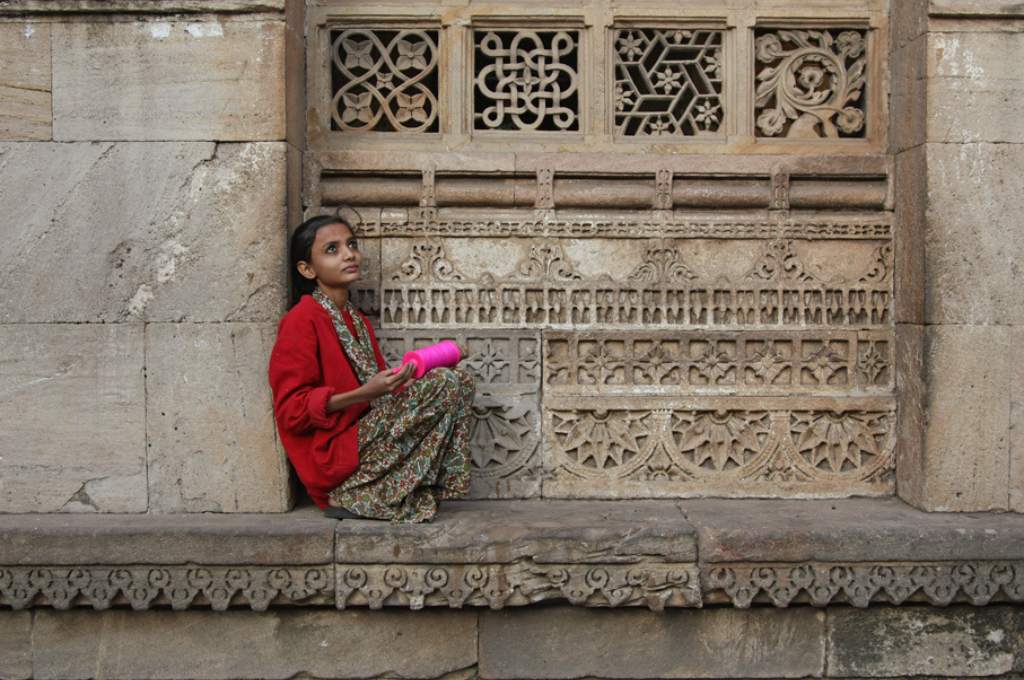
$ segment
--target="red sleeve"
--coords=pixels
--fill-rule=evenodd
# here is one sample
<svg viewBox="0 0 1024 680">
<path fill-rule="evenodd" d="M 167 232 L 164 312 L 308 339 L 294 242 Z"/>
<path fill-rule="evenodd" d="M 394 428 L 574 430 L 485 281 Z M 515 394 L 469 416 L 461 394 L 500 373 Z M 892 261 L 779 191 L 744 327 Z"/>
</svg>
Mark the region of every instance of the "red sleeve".
<svg viewBox="0 0 1024 680">
<path fill-rule="evenodd" d="M 368 331 L 371 342 L 378 366 L 378 370 L 385 370 L 387 365 L 379 346 L 373 328 L 365 314 L 360 311 L 358 313 Z"/>
<path fill-rule="evenodd" d="M 295 433 L 301 433 L 313 429 L 332 429 L 338 423 L 339 411 L 329 415 L 326 410 L 328 400 L 335 392 L 334 388 L 325 385 L 321 374 L 316 334 L 311 321 L 294 315 L 286 315 L 281 321 L 276 342 L 270 356 L 269 378 L 274 400 L 274 410 L 281 426 Z"/>
</svg>

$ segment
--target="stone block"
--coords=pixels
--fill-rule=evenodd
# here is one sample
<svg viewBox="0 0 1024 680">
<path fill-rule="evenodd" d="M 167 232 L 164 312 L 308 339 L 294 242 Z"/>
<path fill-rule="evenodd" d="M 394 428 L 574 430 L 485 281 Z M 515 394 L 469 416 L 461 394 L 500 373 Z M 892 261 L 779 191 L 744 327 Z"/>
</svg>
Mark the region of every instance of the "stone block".
<svg viewBox="0 0 1024 680">
<path fill-rule="evenodd" d="M 510 678 L 568 678 L 591 677 L 618 678 L 778 678 L 820 676 L 824 670 L 824 613 L 808 608 L 782 610 L 752 609 L 673 610 L 660 613 L 614 610 L 609 611 L 575 608 L 534 608 L 518 610 L 489 611 L 481 612 L 479 637 L 480 677 L 489 679 Z"/>
<path fill-rule="evenodd" d="M 0 227 L 0 278 L 13 290 L 47 290 L 47 295 L 7 295 L 0 297 L 0 322 L 110 322 L 141 319 L 149 321 L 277 321 L 283 309 L 285 293 L 285 148 L 283 143 L 227 144 L 197 143 L 20 143 L 0 146 L 0 211 L 6 216 Z M 43 262 L 64 251 L 76 253 L 57 278 Z"/>
<path fill-rule="evenodd" d="M 1024 78 L 1005 89 L 977 91 L 961 79 L 949 78 L 937 78 L 927 81 L 926 105 L 923 101 L 919 106 L 927 108 L 927 141 L 941 143 L 1024 143 L 1024 121 L 1016 114 L 1024 97 Z"/>
<path fill-rule="evenodd" d="M 1018 219 L 1024 212 L 1024 192 L 1020 191 L 1020 169 L 1024 163 L 1024 144 L 927 144 L 928 203 L 924 239 L 926 262 L 925 319 L 929 324 L 1024 324 L 1024 296 L 1019 295 L 1024 282 L 1024 269 L 1018 264 L 1024 260 L 1024 224 Z"/>
<path fill-rule="evenodd" d="M 1010 510 L 1024 514 L 1024 327 L 1015 327 L 1010 329 L 1011 357 L 1010 367 L 1013 372 L 1010 379 L 1011 401 L 1010 440 L 1010 477 L 1009 481 L 1010 491 Z"/>
<path fill-rule="evenodd" d="M 0 326 L 0 471 L 0 512 L 145 512 L 147 505 L 146 477 L 145 398 L 143 375 L 143 329 L 141 325 L 102 325 L 18 324 Z"/>
<path fill-rule="evenodd" d="M 266 368 L 275 333 L 274 324 L 180 324 L 148 324 L 146 332 L 146 418 L 148 435 L 150 510 L 156 512 L 281 512 L 290 508 L 287 462 L 276 436 Z"/>
<path fill-rule="evenodd" d="M 476 394 L 473 411 L 474 423 L 471 441 L 473 472 L 470 494 L 472 498 L 514 498 L 539 496 L 541 484 L 539 456 L 540 430 L 540 398 L 541 344 L 539 332 L 464 330 L 445 332 L 386 329 L 377 334 L 389 365 L 399 365 L 405 352 L 447 339 L 453 339 L 469 349 L 469 354 L 460 364 L 473 373 L 476 381 Z"/>
<path fill-rule="evenodd" d="M 196 564 L 245 565 L 329 565 L 333 560 L 335 521 L 324 517 L 317 508 L 307 507 L 287 513 L 270 515 L 218 514 L 164 515 L 160 514 L 104 515 L 101 523 L 92 515 L 0 515 L 0 565 L 179 565 Z"/>
<path fill-rule="evenodd" d="M 505 563 L 520 560 L 531 560 L 538 563 L 636 562 L 638 555 L 664 562 L 693 562 L 697 556 L 694 532 L 672 503 L 633 501 L 612 503 L 589 501 L 445 501 L 434 521 L 426 525 L 391 524 L 373 521 L 346 520 L 338 525 L 336 540 L 336 561 L 340 563 L 438 563 L 442 564 Z"/>
<path fill-rule="evenodd" d="M 918 507 L 933 511 L 982 511 L 1007 509 L 1008 497 L 1010 390 L 1010 335 L 1007 326 L 930 326 L 925 328 L 925 370 L 928 377 L 923 465 L 923 494 Z"/>
<path fill-rule="evenodd" d="M 697 530 L 701 562 L 792 563 L 812 562 L 831 563 L 863 563 L 892 561 L 995 560 L 1019 560 L 1024 558 L 1024 523 L 1011 514 L 987 515 L 955 513 L 924 513 L 896 499 L 839 499 L 828 501 L 745 499 L 739 502 L 722 499 L 691 499 L 677 502 L 687 519 Z"/>
<path fill-rule="evenodd" d="M 98 677 L 129 680 L 165 679 L 196 680 L 282 679 L 296 677 L 362 678 L 373 677 L 434 678 L 476 664 L 476 614 L 472 612 L 388 612 L 382 611 L 293 610 L 205 612 L 145 611 L 38 611 L 33 642 L 34 680 L 67 680 Z"/>
<path fill-rule="evenodd" d="M 61 47 L 53 53 L 53 83 L 54 139 L 64 141 L 87 140 L 197 140 L 246 141 L 283 140 L 285 136 L 285 34 L 283 21 L 158 21 L 55 23 L 53 41 Z"/>
<path fill-rule="evenodd" d="M 1019 609 L 997 606 L 978 608 L 957 606 L 946 608 L 914 607 L 873 607 L 869 609 L 836 608 L 829 611 L 827 631 L 828 641 L 828 668 L 830 677 L 993 676 L 1024 670 L 1024 618 Z"/>
<path fill-rule="evenodd" d="M 929 0 L 905 0 L 892 5 L 890 12 L 891 44 L 894 49 L 898 49 L 906 43 L 925 33 L 927 29 Z"/>
<path fill-rule="evenodd" d="M 52 129 L 50 24 L 32 22 L 0 23 L 0 61 L 4 66 L 0 76 L 0 140 L 50 140 Z"/>
<path fill-rule="evenodd" d="M 32 676 L 31 633 L 32 623 L 32 613 L 23 611 L 0 611 L 0 677 L 4 680 L 29 680 Z"/>
</svg>

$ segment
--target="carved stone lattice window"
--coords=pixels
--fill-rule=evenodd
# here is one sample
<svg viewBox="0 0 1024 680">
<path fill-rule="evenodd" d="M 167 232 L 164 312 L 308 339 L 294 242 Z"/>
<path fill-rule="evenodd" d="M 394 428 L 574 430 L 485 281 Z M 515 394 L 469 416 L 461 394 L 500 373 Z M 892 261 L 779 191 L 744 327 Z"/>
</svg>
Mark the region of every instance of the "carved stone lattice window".
<svg viewBox="0 0 1024 680">
<path fill-rule="evenodd" d="M 572 30 L 474 30 L 474 130 L 543 131 L 579 131 L 579 32 Z"/>
<path fill-rule="evenodd" d="M 388 30 L 354 29 L 332 30 L 332 104 L 331 108 L 332 130 L 390 132 L 437 132 L 439 128 L 438 93 L 438 30 Z"/>
<path fill-rule="evenodd" d="M 865 94 L 867 59 L 866 31 L 851 29 L 804 30 L 792 29 L 763 29 L 756 32 L 755 49 L 756 90 L 755 95 L 756 134 L 761 137 L 814 138 L 861 138 L 866 136 Z"/>
<path fill-rule="evenodd" d="M 723 124 L 722 81 L 722 31 L 672 29 L 632 28 L 616 30 L 613 37 L 613 59 L 614 69 L 613 98 L 615 131 L 618 135 L 629 136 L 665 135 L 692 136 L 717 134 Z"/>
</svg>

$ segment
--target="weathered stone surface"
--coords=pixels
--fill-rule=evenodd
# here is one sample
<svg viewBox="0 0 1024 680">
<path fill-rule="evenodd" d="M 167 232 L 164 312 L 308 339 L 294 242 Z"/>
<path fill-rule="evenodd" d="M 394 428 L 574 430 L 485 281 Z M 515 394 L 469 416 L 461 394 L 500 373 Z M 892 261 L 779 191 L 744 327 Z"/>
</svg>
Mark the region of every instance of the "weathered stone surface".
<svg viewBox="0 0 1024 680">
<path fill-rule="evenodd" d="M 143 330 L 141 325 L 19 325 L 0 325 L 0 423 L 0 512 L 142 512 L 147 507 L 145 444 L 145 397 L 143 379 Z M 52 266 L 44 269 L 52 275 Z"/>
<path fill-rule="evenodd" d="M 0 0 L 0 14 L 65 13 L 146 13 L 161 14 L 184 13 L 233 13 L 282 11 L 285 6 L 285 0 Z"/>
<path fill-rule="evenodd" d="M 318 610 L 257 612 L 87 611 L 78 611 L 37 613 L 33 641 L 34 679 L 68 680 L 97 677 L 130 680 L 167 678 L 172 668 L 174 678 L 204 680 L 252 678 L 289 678 L 299 676 L 342 678 L 393 677 L 432 678 L 476 664 L 476 614 L 471 612 L 381 612 Z"/>
<path fill-rule="evenodd" d="M 893 50 L 890 57 L 891 61 L 892 80 L 889 116 L 890 124 L 889 131 L 891 152 L 898 154 L 925 142 L 927 129 L 927 100 L 926 95 L 928 83 L 925 79 L 927 36 L 921 35 Z M 901 198 L 899 190 L 893 192 L 897 201 Z M 897 169 L 897 181 L 900 175 Z"/>
<path fill-rule="evenodd" d="M 924 448 L 924 432 L 927 425 L 925 370 L 924 357 L 924 326 L 910 324 L 896 324 L 896 363 L 898 407 L 896 462 L 896 494 L 909 503 L 919 506 L 924 502 L 925 484 L 928 473 Z"/>
<path fill-rule="evenodd" d="M 1024 327 L 1015 327 L 1010 329 L 1011 359 L 1010 365 L 1013 372 L 1010 379 L 1011 403 L 1010 434 L 1010 473 L 1009 477 L 1010 495 L 1009 504 L 1011 510 L 1024 514 Z"/>
<path fill-rule="evenodd" d="M 193 564 L 254 565 L 295 564 L 329 564 L 332 560 L 336 520 L 325 518 L 316 508 L 304 508 L 285 514 L 259 515 L 246 514 L 134 515 L 104 515 L 102 523 L 91 516 L 52 515 L 0 515 L 0 565 L 154 564 L 159 565 Z"/>
<path fill-rule="evenodd" d="M 54 139 L 65 140 L 283 140 L 285 135 L 284 22 L 212 21 L 193 22 L 159 21 L 55 24 L 53 39 L 61 48 L 53 53 Z"/>
<path fill-rule="evenodd" d="M 978 511 L 1007 509 L 1008 497 L 1010 390 L 1010 335 L 1007 326 L 928 326 L 925 330 L 925 357 L 927 381 L 927 423 L 924 439 L 924 489 L 919 508 L 936 511 Z"/>
<path fill-rule="evenodd" d="M 514 500 L 510 501 L 457 501 L 443 503 L 435 520 L 426 525 L 389 524 L 375 521 L 346 520 L 337 525 L 336 560 L 340 563 L 402 562 L 407 563 L 505 563 L 521 559 L 531 559 L 538 563 L 631 562 L 640 555 L 669 562 L 692 562 L 697 555 L 693 530 L 673 503 L 636 501 L 623 502 Z"/>
<path fill-rule="evenodd" d="M 1020 609 L 993 606 L 984 608 L 953 607 L 941 609 L 925 608 L 872 608 L 868 610 L 837 608 L 828 613 L 828 675 L 835 677 L 976 676 L 1000 675 L 1024 670 L 1024 623 Z"/>
<path fill-rule="evenodd" d="M 841 562 L 923 560 L 1018 559 L 1024 558 L 1024 522 L 1012 515 L 954 514 L 923 513 L 895 499 L 840 499 L 828 501 L 770 500 L 745 499 L 741 501 L 697 499 L 677 502 L 698 534 L 701 562 L 801 562 L 806 561 Z"/>
<path fill-rule="evenodd" d="M 927 175 L 927 158 L 924 145 L 919 145 L 897 155 L 895 161 L 894 198 L 896 234 L 894 241 L 894 316 L 896 324 L 907 323 L 920 324 L 924 322 L 926 278 L 925 267 L 926 255 L 924 243 L 926 206 L 928 201 L 926 181 Z"/>
<path fill-rule="evenodd" d="M 20 22 L 0 24 L 0 63 L 4 64 L 0 77 L 0 140 L 45 140 L 50 138 L 52 126 L 50 59 L 50 25 L 44 23 Z"/>
<path fill-rule="evenodd" d="M 731 610 L 672 611 L 659 614 L 639 611 L 601 611 L 559 608 L 483 612 L 480 617 L 480 675 L 484 678 L 565 678 L 594 677 L 637 678 L 732 678 L 820 676 L 824 669 L 824 613 L 809 609 L 735 611 Z"/>
<path fill-rule="evenodd" d="M 32 675 L 31 636 L 32 614 L 27 612 L 0 611 L 0 678 L 7 680 L 28 680 Z"/>
<path fill-rule="evenodd" d="M 1024 192 L 1019 191 L 1020 168 L 1024 162 L 1024 144 L 927 144 L 928 202 L 925 236 L 926 270 L 926 322 L 938 324 L 1024 324 L 1024 297 L 1019 294 L 1024 281 L 1024 270 L 1018 264 L 1024 260 L 1024 238 L 1020 238 L 1021 222 L 1011 217 L 1024 214 Z"/>
<path fill-rule="evenodd" d="M 154 512 L 280 512 L 290 508 L 287 462 L 276 437 L 270 391 L 266 382 L 266 367 L 275 332 L 274 324 L 180 324 L 148 324 L 146 332 L 147 374 L 146 378 L 150 508 Z"/>
<path fill-rule="evenodd" d="M 0 146 L 0 210 L 6 216 L 0 227 L 0 276 L 12 290 L 48 290 L 47 296 L 9 295 L 0 297 L 0 322 L 111 321 L 142 319 L 153 321 L 277 321 L 283 308 L 285 280 L 285 152 L 283 143 L 249 144 L 173 143 L 77 144 L 23 143 Z M 60 249 L 76 253 L 59 278 L 39 263 Z"/>
</svg>

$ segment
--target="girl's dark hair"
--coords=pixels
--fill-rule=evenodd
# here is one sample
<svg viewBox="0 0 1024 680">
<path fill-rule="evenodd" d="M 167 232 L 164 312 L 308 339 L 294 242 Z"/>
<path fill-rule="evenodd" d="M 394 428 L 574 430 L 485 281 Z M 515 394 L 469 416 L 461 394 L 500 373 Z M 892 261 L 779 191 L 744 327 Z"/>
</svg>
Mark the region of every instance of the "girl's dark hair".
<svg viewBox="0 0 1024 680">
<path fill-rule="evenodd" d="M 307 279 L 300 274 L 297 268 L 298 263 L 302 261 L 310 261 L 313 246 L 317 232 L 320 228 L 333 224 L 341 224 L 347 226 L 355 236 L 355 229 L 350 221 L 337 215 L 319 215 L 306 220 L 296 228 L 290 239 L 289 257 L 290 269 L 291 291 L 289 307 L 296 305 L 303 295 L 312 293 L 316 288 L 315 281 Z"/>
</svg>

